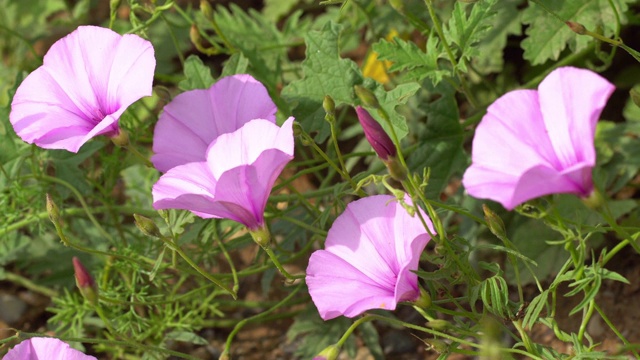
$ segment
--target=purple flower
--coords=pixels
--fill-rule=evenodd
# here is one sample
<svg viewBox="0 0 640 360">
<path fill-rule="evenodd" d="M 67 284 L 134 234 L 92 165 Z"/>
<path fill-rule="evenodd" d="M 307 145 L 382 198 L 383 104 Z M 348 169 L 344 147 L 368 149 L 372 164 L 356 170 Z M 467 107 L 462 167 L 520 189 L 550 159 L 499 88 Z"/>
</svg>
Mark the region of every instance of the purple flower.
<svg viewBox="0 0 640 360">
<path fill-rule="evenodd" d="M 8 351 L 2 360 L 97 360 L 92 356 L 86 355 L 79 351 L 71 348 L 67 343 L 55 338 L 35 337 L 21 342 L 12 349 Z"/>
<path fill-rule="evenodd" d="M 391 310 L 395 309 L 398 302 L 418 300 L 420 293 L 416 274 L 411 270 L 417 270 L 420 255 L 430 238 L 418 216 L 411 217 L 393 196 L 379 195 L 364 198 L 350 203 L 344 212 L 335 221 L 329 231 L 325 244 L 325 250 L 317 250 L 311 255 L 306 273 L 306 280 L 312 299 L 324 321 L 340 316 L 354 317 L 367 310 L 379 308 Z M 432 225 L 428 217 L 422 214 L 433 234 Z"/>
<path fill-rule="evenodd" d="M 589 196 L 593 189 L 591 172 L 596 160 L 594 138 L 596 124 L 608 98 L 614 90 L 614 86 L 592 71 L 564 66 L 553 71 L 540 83 L 538 90 L 516 90 L 503 95 L 492 104 L 476 130 L 472 146 L 472 164 L 465 173 L 462 181 L 468 193 L 474 197 L 491 199 L 500 203 L 509 210 L 528 200 L 545 195 L 557 193 L 572 193 L 584 197 Z"/>
<path fill-rule="evenodd" d="M 54 43 L 44 57 L 43 65 L 31 73 L 19 86 L 13 99 L 10 120 L 17 134 L 25 141 L 49 149 L 65 149 L 75 153 L 88 140 L 97 135 L 115 136 L 119 134 L 118 120 L 128 106 L 142 97 L 151 95 L 155 64 L 154 51 L 151 43 L 135 35 L 130 34 L 122 36 L 108 29 L 92 26 L 81 26 L 70 34 Z"/>
<path fill-rule="evenodd" d="M 163 175 L 153 187 L 154 209 L 182 209 L 189 210 L 202 218 L 226 218 L 242 223 L 252 231 L 264 227 L 264 210 L 272 187 L 280 173 L 288 162 L 292 160 L 294 155 L 293 118 L 289 118 L 281 128 L 269 120 L 258 119 L 250 121 L 236 131 L 221 135 L 213 141 L 205 152 L 205 161 L 176 166 Z"/>
<path fill-rule="evenodd" d="M 379 123 L 370 115 L 368 111 L 360 106 L 356 106 L 356 111 L 360 123 L 363 128 L 365 136 L 379 157 L 383 160 L 388 160 L 389 157 L 395 157 L 397 154 L 396 148 L 392 141 Z"/>
<path fill-rule="evenodd" d="M 266 89 L 262 84 L 249 75 L 236 75 L 219 79 L 210 89 L 188 91 L 177 96 L 165 107 L 155 128 L 153 144 L 154 155 L 151 160 L 158 170 L 165 172 L 176 166 L 192 162 L 200 162 L 205 161 L 207 150 L 212 141 L 220 135 L 236 131 L 249 121 L 255 119 L 263 119 L 275 123 L 275 114 L 277 110 Z"/>
</svg>

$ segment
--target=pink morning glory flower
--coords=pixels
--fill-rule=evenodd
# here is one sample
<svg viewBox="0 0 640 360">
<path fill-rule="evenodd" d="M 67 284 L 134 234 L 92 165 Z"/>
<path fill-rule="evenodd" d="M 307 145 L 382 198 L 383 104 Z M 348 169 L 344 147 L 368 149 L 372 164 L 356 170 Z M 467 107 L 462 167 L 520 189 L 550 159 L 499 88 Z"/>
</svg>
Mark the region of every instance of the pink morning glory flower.
<svg viewBox="0 0 640 360">
<path fill-rule="evenodd" d="M 155 167 L 160 171 L 165 172 L 176 166 L 192 162 L 200 162 L 205 161 L 207 150 L 212 141 L 221 135 L 235 131 L 252 119 L 262 119 L 267 120 L 275 124 L 275 114 L 277 109 L 264 86 L 250 75 L 242 74 L 221 78 L 210 89 L 187 91 L 175 97 L 164 109 L 155 128 L 153 144 L 153 150 L 155 154 L 151 159 Z"/>
<path fill-rule="evenodd" d="M 17 134 L 25 141 L 49 149 L 64 149 L 76 153 L 82 145 L 94 136 L 103 135 L 113 137 L 119 134 L 118 120 L 127 107 L 142 97 L 151 95 L 155 64 L 154 51 L 151 43 L 134 34 L 120 35 L 109 29 L 92 26 L 80 26 L 70 34 L 54 43 L 44 57 L 43 65 L 34 71 L 20 84 L 12 101 L 10 119 Z"/>
<path fill-rule="evenodd" d="M 8 351 L 2 360 L 97 360 L 92 356 L 86 355 L 79 351 L 72 348 L 64 342 L 58 339 L 53 338 L 35 337 L 21 342 L 12 349 Z"/>
<path fill-rule="evenodd" d="M 596 124 L 608 98 L 614 90 L 614 86 L 593 71 L 563 66 L 551 72 L 540 84 L 538 90 L 516 90 L 503 95 L 492 104 L 476 130 L 472 146 L 472 164 L 465 173 L 462 181 L 468 193 L 474 197 L 490 199 L 501 203 L 508 211 L 528 200 L 545 195 L 559 193 L 571 193 L 584 197 L 589 196 L 593 190 L 591 171 L 596 162 L 594 142 Z"/>
<path fill-rule="evenodd" d="M 340 316 L 353 317 L 371 309 L 381 309 L 394 310 L 399 301 L 415 301 L 420 297 L 417 276 L 412 270 L 417 270 L 420 255 L 430 238 L 418 216 L 411 217 L 394 196 L 380 195 L 364 198 L 350 203 L 342 214 L 336 219 L 328 233 L 324 250 L 317 250 L 311 255 L 306 273 L 306 281 L 311 297 L 323 319 L 327 320 Z M 434 234 L 431 222 L 427 216 L 422 214 L 430 230 Z"/>
<path fill-rule="evenodd" d="M 236 131 L 219 135 L 205 151 L 205 161 L 188 163 L 174 167 L 160 177 L 152 190 L 154 209 L 182 209 L 189 210 L 202 218 L 227 218 L 243 224 L 253 231 L 264 227 L 264 212 L 269 194 L 277 178 L 288 162 L 292 160 L 294 155 L 293 118 L 289 118 L 281 128 L 269 120 L 259 119 L 250 121 Z"/>
</svg>

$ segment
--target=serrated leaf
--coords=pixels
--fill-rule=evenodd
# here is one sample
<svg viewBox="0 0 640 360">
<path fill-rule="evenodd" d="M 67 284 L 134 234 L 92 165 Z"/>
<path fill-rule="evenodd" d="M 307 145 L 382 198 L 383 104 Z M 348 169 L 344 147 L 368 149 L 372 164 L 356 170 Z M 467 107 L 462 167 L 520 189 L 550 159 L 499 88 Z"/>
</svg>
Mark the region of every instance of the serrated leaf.
<svg viewBox="0 0 640 360">
<path fill-rule="evenodd" d="M 220 77 L 224 77 L 233 75 L 238 74 L 246 73 L 249 63 L 248 59 L 240 52 L 232 54 L 230 58 L 226 61 L 224 66 Z"/>
<path fill-rule="evenodd" d="M 465 155 L 462 148 L 463 140 L 463 130 L 460 124 L 457 103 L 454 95 L 454 91 L 447 83 L 443 83 L 438 88 L 434 89 L 434 93 L 440 93 L 442 97 L 430 103 L 424 103 L 419 106 L 426 112 L 427 120 L 424 135 L 420 136 L 420 146 L 408 158 L 408 165 L 411 171 L 421 172 L 426 166 L 431 169 L 429 181 L 425 194 L 429 198 L 437 199 L 444 188 L 448 183 L 451 175 L 455 172 L 463 169 L 465 165 Z"/>
<path fill-rule="evenodd" d="M 215 81 L 211 74 L 211 69 L 205 65 L 199 57 L 195 55 L 191 55 L 186 60 L 184 66 L 184 74 L 186 78 L 184 80 L 180 81 L 178 85 L 180 89 L 185 91 L 197 89 L 208 89 Z"/>
<path fill-rule="evenodd" d="M 449 70 L 440 68 L 438 64 L 438 59 L 444 56 L 444 51 L 440 45 L 438 39 L 432 37 L 428 41 L 426 47 L 426 51 L 422 51 L 415 43 L 395 37 L 392 41 L 382 40 L 372 45 L 373 49 L 378 55 L 378 60 L 387 60 L 393 62 L 388 71 L 400 71 L 409 70 L 408 77 L 418 81 L 428 77 L 435 86 L 445 77 L 451 74 Z"/>
<path fill-rule="evenodd" d="M 500 72 L 503 68 L 504 59 L 503 50 L 507 44 L 507 37 L 510 35 L 521 35 L 521 16 L 518 7 L 521 2 L 520 0 L 502 0 L 499 7 L 495 7 L 496 15 L 487 20 L 490 25 L 490 29 L 482 36 L 482 40 L 477 43 L 477 55 L 471 59 L 476 70 L 482 74 L 487 74 L 493 72 Z"/>
<path fill-rule="evenodd" d="M 311 359 L 328 346 L 336 343 L 350 326 L 351 321 L 343 317 L 341 317 L 327 321 L 323 321 L 318 315 L 316 307 L 311 306 L 295 318 L 294 322 L 289 328 L 286 335 L 289 342 L 299 337 L 300 341 L 296 349 L 296 355 L 304 359 Z M 355 348 L 355 342 L 354 337 L 349 337 L 345 346 Z"/>
<path fill-rule="evenodd" d="M 317 132 L 316 141 L 323 142 L 328 136 L 330 132 L 330 126 L 324 119 L 325 113 L 322 107 L 322 101 L 326 95 L 330 95 L 338 106 L 342 104 L 351 104 L 355 102 L 354 85 L 363 83 L 363 79 L 356 64 L 351 60 L 339 58 L 338 39 L 342 26 L 332 22 L 328 22 L 321 31 L 310 31 L 305 35 L 306 51 L 306 58 L 302 63 L 304 77 L 291 83 L 282 90 L 282 97 L 293 105 L 293 114 L 307 132 Z"/>
<path fill-rule="evenodd" d="M 465 60 L 470 60 L 472 56 L 476 55 L 478 51 L 474 45 L 482 39 L 483 34 L 489 30 L 492 18 L 495 14 L 493 7 L 497 0 L 486 0 L 473 3 L 471 11 L 467 17 L 466 8 L 472 5 L 467 5 L 460 2 L 456 3 L 447 27 L 444 28 L 445 38 L 455 44 L 459 53 L 458 67 L 461 71 L 466 72 Z"/>
<path fill-rule="evenodd" d="M 564 21 L 570 20 L 581 24 L 589 30 L 594 31 L 599 27 L 603 28 L 604 35 L 608 37 L 613 35 L 615 31 L 615 11 L 611 8 L 609 0 L 574 0 L 568 1 L 540 0 L 541 4 L 547 9 L 557 15 L 559 18 L 554 17 L 538 5 L 530 5 L 523 13 L 523 23 L 529 24 L 526 34 L 527 38 L 522 41 L 521 45 L 524 50 L 524 58 L 534 65 L 542 64 L 549 60 L 557 60 L 560 54 L 568 45 L 573 52 L 578 52 L 586 48 L 591 41 L 595 41 L 591 37 L 579 35 L 573 32 L 565 25 Z M 624 14 L 633 0 L 611 0 L 615 7 L 622 23 L 627 22 Z"/>
</svg>

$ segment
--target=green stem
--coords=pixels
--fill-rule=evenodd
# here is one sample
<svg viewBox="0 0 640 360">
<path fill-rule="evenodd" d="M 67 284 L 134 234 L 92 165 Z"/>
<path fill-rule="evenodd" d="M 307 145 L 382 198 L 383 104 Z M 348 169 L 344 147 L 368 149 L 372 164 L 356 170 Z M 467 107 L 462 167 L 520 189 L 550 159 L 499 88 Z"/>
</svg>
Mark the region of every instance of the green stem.
<svg viewBox="0 0 640 360">
<path fill-rule="evenodd" d="M 290 281 L 294 281 L 298 279 L 301 279 L 305 277 L 305 274 L 297 275 L 292 275 L 287 272 L 284 268 L 275 254 L 271 248 L 267 245 L 262 247 L 274 264 L 281 274 Z"/>
<path fill-rule="evenodd" d="M 12 282 L 25 288 L 30 290 L 41 294 L 51 298 L 58 296 L 58 292 L 52 289 L 50 289 L 44 286 L 39 285 L 35 283 L 29 279 L 14 273 L 6 271 L 3 275 L 5 280 Z"/>
<path fill-rule="evenodd" d="M 226 355 L 228 359 L 230 356 L 230 350 L 233 339 L 238 332 L 248 323 L 263 319 L 268 315 L 284 305 L 297 294 L 298 291 L 303 288 L 304 283 L 301 282 L 289 295 L 279 302 L 274 306 L 267 310 L 261 313 L 244 319 L 237 324 L 231 332 L 227 338 L 223 352 L 220 358 Z"/>
<path fill-rule="evenodd" d="M 237 298 L 236 292 L 231 289 L 226 285 L 219 280 L 208 273 L 194 262 L 171 238 L 165 237 L 161 237 L 162 241 L 166 244 L 173 250 L 179 254 L 189 265 L 201 275 L 227 292 L 235 299 Z"/>
<path fill-rule="evenodd" d="M 458 70 L 458 63 L 455 56 L 452 51 L 442 29 L 439 19 L 433 7 L 432 0 L 424 0 L 428 8 L 429 14 L 432 20 L 434 27 L 439 38 L 453 67 L 453 70 L 460 82 L 461 91 L 465 96 L 473 108 L 477 108 L 478 106 L 477 100 L 475 98 L 469 88 L 465 78 Z"/>
</svg>

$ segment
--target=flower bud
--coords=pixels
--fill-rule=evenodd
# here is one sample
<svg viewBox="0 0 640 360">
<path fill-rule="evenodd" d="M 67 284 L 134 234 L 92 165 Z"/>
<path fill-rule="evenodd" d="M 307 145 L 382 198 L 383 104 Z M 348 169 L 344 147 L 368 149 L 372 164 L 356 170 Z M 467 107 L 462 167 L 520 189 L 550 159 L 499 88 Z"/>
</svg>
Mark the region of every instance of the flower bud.
<svg viewBox="0 0 640 360">
<path fill-rule="evenodd" d="M 249 232 L 254 241 L 263 248 L 267 247 L 269 245 L 271 237 L 270 238 L 270 233 L 266 225 L 262 227 L 254 230 L 250 229 L 249 228 Z"/>
<path fill-rule="evenodd" d="M 436 319 L 427 322 L 426 325 L 428 327 L 438 331 L 443 331 L 451 327 L 451 324 L 446 320 L 440 319 Z"/>
<path fill-rule="evenodd" d="M 422 341 L 426 344 L 433 350 L 440 354 L 445 352 L 449 350 L 449 345 L 445 342 L 441 340 L 437 339 L 423 339 Z"/>
<path fill-rule="evenodd" d="M 390 156 L 387 160 L 383 160 L 383 162 L 387 168 L 391 177 L 395 180 L 399 182 L 403 182 L 407 177 L 407 171 L 405 167 L 400 163 L 396 157 Z"/>
<path fill-rule="evenodd" d="M 200 3 L 200 9 L 206 19 L 211 21 L 213 18 L 213 10 L 210 4 L 207 0 L 201 0 Z"/>
<path fill-rule="evenodd" d="M 192 24 L 192 25 L 189 32 L 189 36 L 192 43 L 197 47 L 201 46 L 201 36 L 197 27 L 196 24 Z"/>
<path fill-rule="evenodd" d="M 590 193 L 588 197 L 585 197 L 581 199 L 584 204 L 589 208 L 593 210 L 597 210 L 598 209 L 604 204 L 605 200 L 601 193 L 597 189 L 593 188 L 595 189 Z"/>
<path fill-rule="evenodd" d="M 585 35 L 587 31 L 586 32 L 586 28 L 583 25 L 576 22 L 570 21 L 566 21 L 565 24 L 574 32 L 580 35 Z"/>
<path fill-rule="evenodd" d="M 357 96 L 362 102 L 364 105 L 372 107 L 376 109 L 381 108 L 375 94 L 368 89 L 360 85 L 354 85 L 354 89 Z"/>
<path fill-rule="evenodd" d="M 315 360 L 333 360 L 337 359 L 338 355 L 339 355 L 340 349 L 337 345 L 334 344 L 327 347 L 312 359 Z"/>
<path fill-rule="evenodd" d="M 81 293 L 86 300 L 93 305 L 96 305 L 98 300 L 98 289 L 96 284 L 94 280 L 90 274 L 77 257 L 73 257 L 72 261 L 74 268 L 76 284 Z"/>
<path fill-rule="evenodd" d="M 358 119 L 363 128 L 366 137 L 376 153 L 382 160 L 386 160 L 390 157 L 395 157 L 397 154 L 395 146 L 380 124 L 369 114 L 370 113 L 359 105 L 356 109 Z"/>
<path fill-rule="evenodd" d="M 125 148 L 130 145 L 128 133 L 122 129 L 119 129 L 116 135 L 111 137 L 110 139 L 116 146 Z"/>
<path fill-rule="evenodd" d="M 632 88 L 630 91 L 630 96 L 633 102 L 636 106 L 640 107 L 640 91 L 636 88 Z"/>
<path fill-rule="evenodd" d="M 57 206 L 50 195 L 47 192 L 46 197 L 46 209 L 48 213 L 48 215 L 53 224 L 57 227 L 61 225 L 61 220 L 59 208 Z"/>
<path fill-rule="evenodd" d="M 489 229 L 494 235 L 500 239 L 506 239 L 506 232 L 504 224 L 501 218 L 494 212 L 484 203 L 482 206 L 485 217 L 485 221 L 486 221 Z"/>
<path fill-rule="evenodd" d="M 389 3 L 394 10 L 401 14 L 404 14 L 405 10 L 403 0 L 389 0 Z"/>
<path fill-rule="evenodd" d="M 110 0 L 110 11 L 113 13 L 115 13 L 119 6 L 120 6 L 121 0 Z"/>
<path fill-rule="evenodd" d="M 327 95 L 324 97 L 323 104 L 323 108 L 325 112 L 329 115 L 335 115 L 335 103 L 331 96 Z"/>
<path fill-rule="evenodd" d="M 293 124 L 292 128 L 294 137 L 300 137 L 304 132 L 301 125 L 296 121 L 294 121 Z"/>
<path fill-rule="evenodd" d="M 159 229 L 153 220 L 138 214 L 134 214 L 135 224 L 141 232 L 142 232 L 146 235 L 157 238 L 161 238 L 163 237 Z"/>
<path fill-rule="evenodd" d="M 432 304 L 432 299 L 429 293 L 421 287 L 419 287 L 420 293 L 420 297 L 415 301 L 415 305 L 423 309 L 428 309 Z"/>
</svg>

